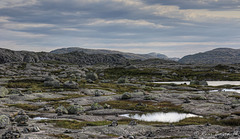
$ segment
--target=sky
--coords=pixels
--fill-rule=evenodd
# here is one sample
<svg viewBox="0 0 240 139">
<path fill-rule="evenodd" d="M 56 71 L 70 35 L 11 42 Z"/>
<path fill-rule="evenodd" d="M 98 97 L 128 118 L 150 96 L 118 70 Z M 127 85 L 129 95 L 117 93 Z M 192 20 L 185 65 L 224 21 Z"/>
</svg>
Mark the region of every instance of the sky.
<svg viewBox="0 0 240 139">
<path fill-rule="evenodd" d="M 240 0 L 0 0 L 0 48 L 6 48 L 14 50 L 49 51 L 59 48 L 73 47 L 77 47 L 95 49 L 108 49 L 136 53 L 146 53 L 155 52 L 164 54 L 170 57 L 182 57 L 186 55 L 210 50 L 216 48 L 240 48 Z"/>
</svg>

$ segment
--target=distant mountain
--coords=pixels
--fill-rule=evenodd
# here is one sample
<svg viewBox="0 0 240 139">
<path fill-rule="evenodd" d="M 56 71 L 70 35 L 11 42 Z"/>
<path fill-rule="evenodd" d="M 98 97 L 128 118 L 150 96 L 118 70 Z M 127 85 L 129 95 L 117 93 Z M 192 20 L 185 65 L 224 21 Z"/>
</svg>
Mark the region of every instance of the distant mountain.
<svg viewBox="0 0 240 139">
<path fill-rule="evenodd" d="M 69 63 L 81 65 L 85 65 L 104 64 L 124 64 L 128 63 L 128 60 L 121 55 L 117 54 L 88 54 L 81 52 L 74 52 L 62 54 L 58 54 L 43 52 L 39 52 L 19 51 L 14 51 L 7 49 L 0 48 L 0 64 L 6 63 L 19 62 L 35 63 L 38 62 L 56 62 Z"/>
<path fill-rule="evenodd" d="M 154 58 L 164 59 L 168 59 L 168 57 L 166 55 L 158 53 L 152 52 L 153 53 L 146 54 L 144 54 Z"/>
<path fill-rule="evenodd" d="M 189 64 L 229 64 L 240 63 L 240 49 L 222 48 L 218 48 L 216 49 L 202 53 L 196 53 L 198 54 L 184 56 L 183 58 L 179 60 L 180 63 Z"/>
<path fill-rule="evenodd" d="M 87 54 L 119 54 L 124 56 L 125 58 L 133 60 L 134 59 L 143 59 L 141 60 L 156 58 L 163 59 L 167 59 L 169 58 L 165 55 L 157 53 L 142 54 L 126 53 L 118 51 L 109 50 L 99 49 L 88 49 L 76 47 L 70 47 L 68 48 L 64 48 L 58 49 L 51 51 L 51 53 L 58 54 L 63 54 L 76 51 L 79 52 L 83 52 Z"/>
</svg>

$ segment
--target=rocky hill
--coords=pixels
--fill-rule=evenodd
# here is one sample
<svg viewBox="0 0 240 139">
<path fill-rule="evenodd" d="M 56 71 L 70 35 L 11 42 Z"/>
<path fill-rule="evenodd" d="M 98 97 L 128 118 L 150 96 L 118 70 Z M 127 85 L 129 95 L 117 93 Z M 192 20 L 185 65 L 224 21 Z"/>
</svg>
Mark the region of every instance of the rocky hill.
<svg viewBox="0 0 240 139">
<path fill-rule="evenodd" d="M 128 60 L 121 55 L 117 54 L 88 54 L 81 52 L 74 52 L 62 54 L 58 54 L 43 52 L 39 52 L 19 51 L 13 51 L 8 49 L 4 49 L 0 48 L 0 64 L 4 63 L 19 62 L 25 62 L 29 63 L 29 62 L 33 63 L 40 62 L 59 62 L 77 64 L 81 65 L 85 65 L 102 64 L 100 63 L 109 64 L 124 64 L 128 62 Z"/>
<path fill-rule="evenodd" d="M 79 52 L 83 52 L 87 54 L 119 54 L 124 56 L 125 58 L 130 59 L 143 59 L 141 60 L 156 58 L 163 59 L 167 59 L 169 58 L 165 55 L 157 53 L 142 54 L 126 53 L 118 51 L 107 50 L 101 49 L 88 49 L 76 47 L 71 47 L 67 48 L 58 49 L 51 51 L 51 53 L 58 54 L 63 54 L 76 51 Z"/>
<path fill-rule="evenodd" d="M 218 48 L 216 49 L 202 53 L 196 53 L 198 54 L 184 56 L 183 58 L 179 60 L 180 63 L 189 64 L 231 64 L 240 63 L 240 49 L 222 48 Z"/>
</svg>

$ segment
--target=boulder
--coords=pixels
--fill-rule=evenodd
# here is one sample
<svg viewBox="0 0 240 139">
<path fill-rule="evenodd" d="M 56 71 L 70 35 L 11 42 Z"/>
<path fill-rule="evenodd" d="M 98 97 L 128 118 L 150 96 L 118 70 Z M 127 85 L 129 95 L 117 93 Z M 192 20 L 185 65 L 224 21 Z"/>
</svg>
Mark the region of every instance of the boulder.
<svg viewBox="0 0 240 139">
<path fill-rule="evenodd" d="M 89 79 L 93 81 L 96 81 L 98 79 L 98 75 L 95 73 L 89 73 L 86 75 L 86 79 L 89 80 Z"/>
<path fill-rule="evenodd" d="M 130 93 L 128 92 L 126 92 L 122 95 L 122 99 L 131 99 L 132 97 Z"/>
<path fill-rule="evenodd" d="M 79 84 L 76 82 L 69 80 L 71 81 L 68 81 L 64 82 L 64 87 L 67 88 L 74 89 L 78 89 L 79 88 Z"/>
<path fill-rule="evenodd" d="M 69 114 L 79 114 L 83 112 L 84 112 L 84 110 L 82 106 L 77 104 L 73 105 L 72 105 L 67 108 Z"/>
<path fill-rule="evenodd" d="M 56 80 L 55 77 L 51 76 L 46 76 L 45 79 L 45 81 L 52 81 Z"/>
<path fill-rule="evenodd" d="M 4 115 L 0 115 L 0 129 L 2 129 L 6 127 L 6 126 L 10 124 L 10 120 L 8 116 Z"/>
<path fill-rule="evenodd" d="M 56 110 L 56 113 L 59 113 L 68 114 L 68 110 L 63 106 L 59 106 Z"/>
<path fill-rule="evenodd" d="M 104 108 L 103 107 L 97 103 L 95 103 L 91 105 L 91 110 L 96 110 Z"/>
<path fill-rule="evenodd" d="M 50 87 L 59 88 L 60 86 L 60 82 L 59 81 L 55 79 L 56 80 L 49 81 L 45 81 L 44 84 L 45 87 Z"/>
<path fill-rule="evenodd" d="M 9 92 L 7 88 L 3 87 L 0 86 L 0 98 L 2 98 L 6 96 L 6 94 L 7 96 Z"/>
<path fill-rule="evenodd" d="M 202 81 L 196 80 L 191 80 L 190 83 L 190 85 L 196 85 L 207 86 L 208 85 L 207 81 L 203 80 Z"/>
<path fill-rule="evenodd" d="M 121 77 L 118 79 L 118 83 L 128 83 L 129 82 L 127 78 L 125 77 Z"/>
<path fill-rule="evenodd" d="M 99 90 L 95 90 L 95 96 L 101 96 L 105 94 L 103 92 Z"/>
<path fill-rule="evenodd" d="M 29 117 L 22 109 L 15 118 L 15 122 L 17 122 L 17 125 L 20 126 L 28 126 L 27 121 L 28 123 Z"/>
<path fill-rule="evenodd" d="M 105 103 L 103 107 L 105 108 L 103 109 L 111 109 L 111 106 L 110 105 Z"/>
</svg>

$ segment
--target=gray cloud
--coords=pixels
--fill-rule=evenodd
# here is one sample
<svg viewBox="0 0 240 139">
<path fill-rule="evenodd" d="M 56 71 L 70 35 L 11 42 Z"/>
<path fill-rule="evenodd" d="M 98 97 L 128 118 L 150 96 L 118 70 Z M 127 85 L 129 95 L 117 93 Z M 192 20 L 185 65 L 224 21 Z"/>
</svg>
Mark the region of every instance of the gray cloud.
<svg viewBox="0 0 240 139">
<path fill-rule="evenodd" d="M 236 9 L 234 10 L 239 10 L 240 2 L 239 0 L 143 0 L 145 3 L 150 4 L 157 4 L 170 5 L 174 5 L 178 6 L 182 9 L 200 9 L 217 10 L 231 10 Z"/>
<path fill-rule="evenodd" d="M 206 50 L 216 47 L 235 47 L 239 45 L 240 27 L 240 22 L 239 1 L 235 0 L 224 1 L 224 0 L 163 0 L 138 0 L 134 1 L 126 0 L 53 0 L 20 0 L 22 1 L 12 0 L 10 6 L 6 0 L 3 0 L 0 7 L 0 43 L 13 49 L 19 49 L 42 50 L 41 47 L 45 50 L 50 50 L 61 47 L 74 46 L 93 48 L 106 48 L 118 50 L 139 52 L 140 53 L 153 51 L 168 54 L 171 56 L 181 56 L 200 50 Z M 192 42 L 196 42 L 190 46 L 189 46 Z M 208 46 L 208 41 L 212 45 Z M 187 48 L 187 52 L 183 50 Z M 171 45 L 168 43 L 174 43 Z"/>
</svg>

